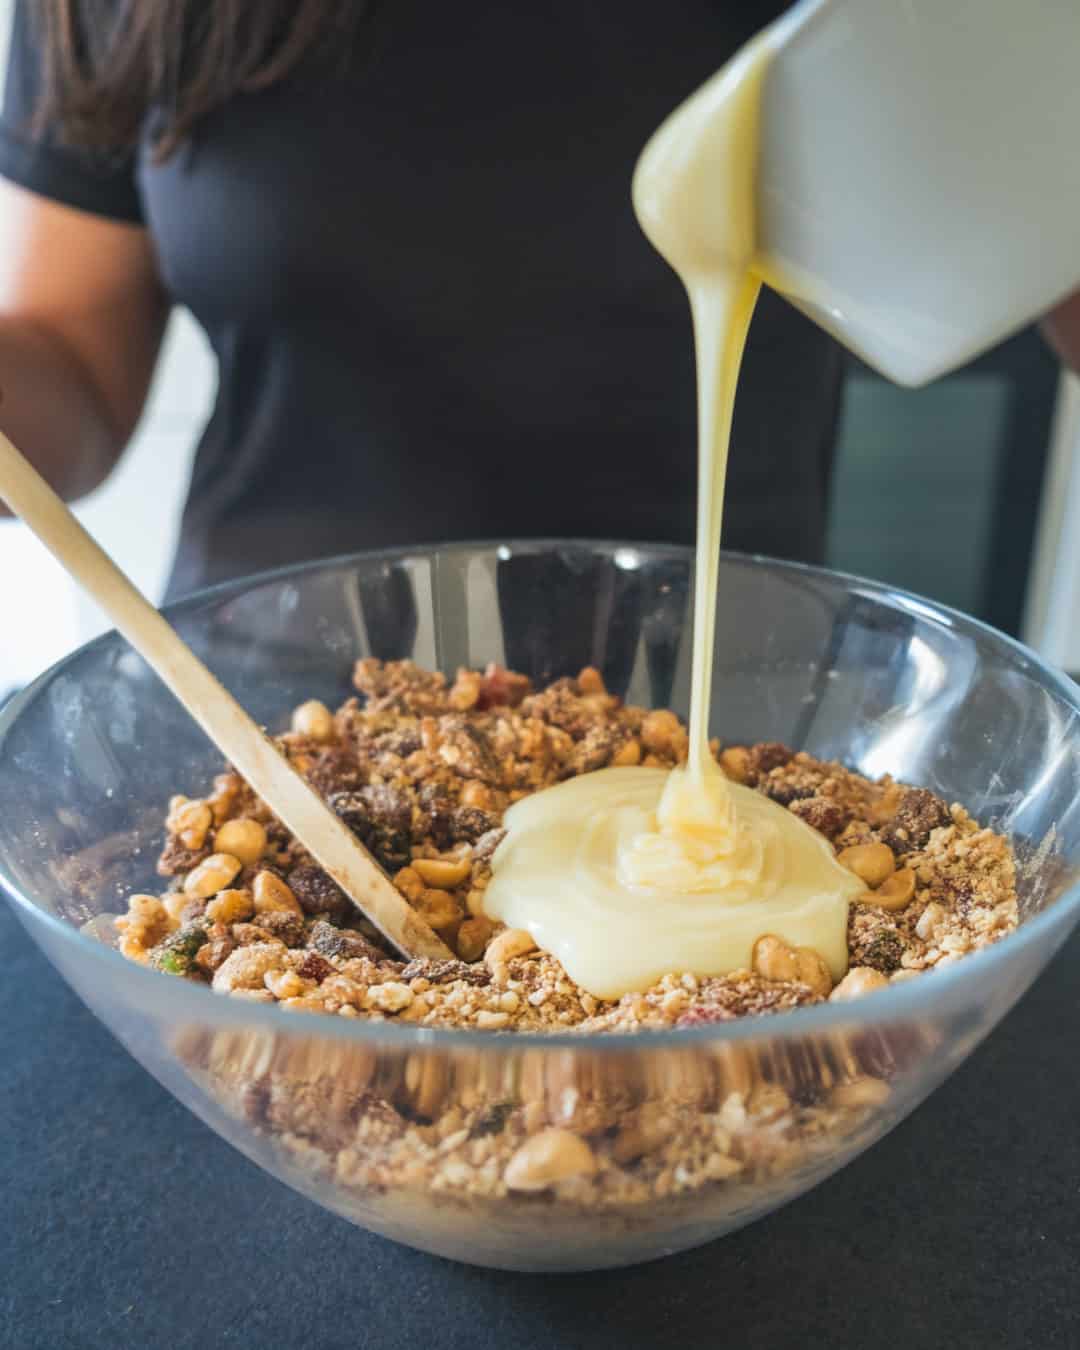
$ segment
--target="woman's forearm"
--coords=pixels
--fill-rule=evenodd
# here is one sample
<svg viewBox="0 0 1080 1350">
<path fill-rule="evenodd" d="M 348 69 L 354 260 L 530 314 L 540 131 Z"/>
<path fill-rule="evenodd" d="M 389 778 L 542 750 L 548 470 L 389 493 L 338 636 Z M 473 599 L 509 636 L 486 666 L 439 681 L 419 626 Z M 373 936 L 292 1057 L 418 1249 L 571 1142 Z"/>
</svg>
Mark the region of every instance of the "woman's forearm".
<svg viewBox="0 0 1080 1350">
<path fill-rule="evenodd" d="M 116 426 L 94 381 L 64 340 L 29 319 L 0 316 L 0 427 L 64 498 L 76 498 L 92 490 L 107 476 L 122 451 L 126 429 Z M 0 514 L 8 514 L 1 501 Z"/>
<path fill-rule="evenodd" d="M 159 349 L 170 304 L 158 277 L 156 257 L 145 229 L 63 206 L 0 179 L 0 427 L 63 496 L 74 499 L 101 483 L 117 460 L 141 413 Z"/>
</svg>

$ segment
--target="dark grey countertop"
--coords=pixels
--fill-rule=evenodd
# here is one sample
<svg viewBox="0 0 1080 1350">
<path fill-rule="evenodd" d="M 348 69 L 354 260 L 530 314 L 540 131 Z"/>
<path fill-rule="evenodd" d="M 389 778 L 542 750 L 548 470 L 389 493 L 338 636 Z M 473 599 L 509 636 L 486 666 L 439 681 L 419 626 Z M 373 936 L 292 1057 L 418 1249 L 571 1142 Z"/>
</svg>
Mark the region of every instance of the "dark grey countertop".
<svg viewBox="0 0 1080 1350">
<path fill-rule="evenodd" d="M 441 1347 L 479 1350 L 722 1345 L 738 1350 L 978 1347 L 1080 1346 L 1080 983 L 1078 934 L 1031 993 L 961 1070 L 911 1118 L 846 1170 L 778 1214 L 697 1251 L 628 1270 L 576 1276 L 525 1276 L 472 1269 L 398 1247 L 331 1216 L 272 1180 L 218 1139 L 153 1081 L 77 1001 L 0 903 L 0 1021 L 5 1033 L 0 1088 L 0 1348 L 9 1350 L 241 1347 L 247 1350 Z"/>
</svg>

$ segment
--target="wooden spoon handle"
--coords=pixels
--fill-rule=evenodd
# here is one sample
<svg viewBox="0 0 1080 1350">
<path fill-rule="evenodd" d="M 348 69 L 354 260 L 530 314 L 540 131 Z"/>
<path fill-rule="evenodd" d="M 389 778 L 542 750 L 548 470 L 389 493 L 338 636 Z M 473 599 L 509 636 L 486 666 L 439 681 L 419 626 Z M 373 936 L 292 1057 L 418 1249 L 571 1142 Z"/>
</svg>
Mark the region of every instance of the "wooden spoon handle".
<svg viewBox="0 0 1080 1350">
<path fill-rule="evenodd" d="M 403 898 L 373 858 L 164 619 L 85 530 L 62 501 L 1 431 L 0 436 L 0 495 L 99 606 L 248 783 L 373 924 L 397 948 L 409 957 L 451 958 L 453 954 Z"/>
</svg>

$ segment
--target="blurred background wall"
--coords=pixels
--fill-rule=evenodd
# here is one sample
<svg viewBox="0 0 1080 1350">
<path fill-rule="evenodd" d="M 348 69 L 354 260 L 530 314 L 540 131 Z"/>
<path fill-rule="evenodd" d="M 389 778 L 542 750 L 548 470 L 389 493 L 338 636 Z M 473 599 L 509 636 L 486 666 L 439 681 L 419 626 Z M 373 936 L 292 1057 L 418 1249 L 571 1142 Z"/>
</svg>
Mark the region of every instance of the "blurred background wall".
<svg viewBox="0 0 1080 1350">
<path fill-rule="evenodd" d="M 830 565 L 887 581 L 945 601 L 1025 638 L 1060 665 L 1080 670 L 1080 665 L 1080 501 L 1080 382 L 1062 377 L 1036 334 L 1027 333 L 929 389 L 912 392 L 893 388 L 865 369 L 853 367 L 848 376 L 833 492 L 829 550 Z M 133 442 L 111 482 L 78 506 L 77 514 L 142 588 L 156 599 L 164 584 L 195 442 L 209 411 L 215 384 L 214 361 L 198 328 L 186 313 L 174 315 L 149 405 Z M 103 628 L 99 615 L 19 525 L 0 521 L 0 696 Z M 0 0 L 0 89 L 12 2 Z"/>
</svg>

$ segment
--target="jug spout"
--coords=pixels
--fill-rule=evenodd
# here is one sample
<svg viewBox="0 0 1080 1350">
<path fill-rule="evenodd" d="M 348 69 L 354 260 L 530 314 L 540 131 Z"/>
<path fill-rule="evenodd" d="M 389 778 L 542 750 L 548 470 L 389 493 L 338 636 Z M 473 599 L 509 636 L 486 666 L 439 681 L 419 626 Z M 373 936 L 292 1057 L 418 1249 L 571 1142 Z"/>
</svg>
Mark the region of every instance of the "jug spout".
<svg viewBox="0 0 1080 1350">
<path fill-rule="evenodd" d="M 901 384 L 920 385 L 960 365 L 1049 309 L 1080 285 L 1080 78 L 1080 6 L 1071 0 L 902 0 L 805 0 L 777 23 L 762 92 L 757 190 L 759 269 L 764 279 L 883 375 Z"/>
</svg>

